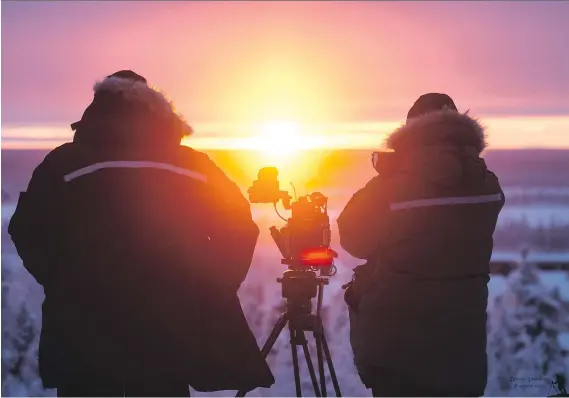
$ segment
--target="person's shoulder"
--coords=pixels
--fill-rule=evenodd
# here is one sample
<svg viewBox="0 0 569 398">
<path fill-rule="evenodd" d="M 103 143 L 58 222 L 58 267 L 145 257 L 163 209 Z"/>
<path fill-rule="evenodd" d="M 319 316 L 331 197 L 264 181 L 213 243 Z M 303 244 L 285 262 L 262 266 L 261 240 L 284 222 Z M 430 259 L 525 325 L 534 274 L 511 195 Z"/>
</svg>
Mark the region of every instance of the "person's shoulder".
<svg viewBox="0 0 569 398">
<path fill-rule="evenodd" d="M 224 170 L 215 163 L 208 154 L 199 151 L 191 147 L 181 146 L 180 151 L 183 167 L 202 174 L 211 185 L 219 187 L 222 186 L 231 190 L 239 190 L 235 182 L 230 179 Z"/>
<path fill-rule="evenodd" d="M 53 149 L 47 153 L 43 160 L 35 169 L 58 169 L 65 168 L 65 165 L 72 163 L 77 153 L 77 149 L 75 144 L 71 142 L 65 143 Z"/>
<path fill-rule="evenodd" d="M 217 173 L 219 169 L 213 160 L 206 153 L 202 152 L 190 147 L 186 146 L 180 146 L 180 162 L 183 167 L 195 170 L 208 175 Z"/>
<path fill-rule="evenodd" d="M 181 145 L 179 148 L 180 155 L 182 159 L 188 162 L 193 162 L 214 163 L 207 154 L 190 147 Z"/>
<path fill-rule="evenodd" d="M 376 175 L 370 179 L 362 189 L 362 191 L 368 192 L 372 192 L 376 193 L 379 192 L 383 192 L 385 189 L 385 182 L 386 178 L 384 176 L 380 175 Z"/>
<path fill-rule="evenodd" d="M 491 185 L 499 188 L 501 187 L 500 180 L 497 174 L 494 172 L 488 169 L 486 169 L 485 174 L 485 181 L 487 185 Z"/>
<path fill-rule="evenodd" d="M 44 159 L 45 160 L 50 160 L 55 159 L 59 157 L 64 156 L 74 151 L 75 149 L 75 144 L 71 142 L 67 142 L 61 145 L 60 145 L 49 151 Z"/>
<path fill-rule="evenodd" d="M 62 176 L 71 169 L 73 168 L 76 162 L 77 150 L 75 143 L 65 143 L 49 151 L 44 158 L 35 168 L 33 172 L 28 186 L 28 190 L 36 186 L 45 186 L 45 184 L 50 184 L 60 180 L 63 181 Z"/>
</svg>

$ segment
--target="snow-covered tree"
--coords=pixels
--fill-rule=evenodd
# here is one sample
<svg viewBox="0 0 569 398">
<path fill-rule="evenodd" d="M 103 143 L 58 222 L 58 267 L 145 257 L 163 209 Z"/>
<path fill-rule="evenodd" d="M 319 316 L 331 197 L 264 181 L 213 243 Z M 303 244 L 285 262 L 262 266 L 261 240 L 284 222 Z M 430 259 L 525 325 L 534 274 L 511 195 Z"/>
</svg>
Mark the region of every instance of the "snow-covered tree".
<svg viewBox="0 0 569 398">
<path fill-rule="evenodd" d="M 557 289 L 549 290 L 541 283 L 537 266 L 526 260 L 525 252 L 516 270 L 509 275 L 506 284 L 506 289 L 494 304 L 488 341 L 489 365 L 489 378 L 486 394 L 493 396 L 524 396 L 547 395 L 553 381 L 559 373 L 564 375 L 567 371 L 558 335 L 562 331 L 563 313 L 563 301 Z"/>
<path fill-rule="evenodd" d="M 51 394 L 43 388 L 39 375 L 37 356 L 39 333 L 39 325 L 29 308 L 26 300 L 15 304 L 12 300 L 11 289 L 15 283 L 12 276 L 13 270 L 2 260 L 2 392 L 2 396 L 43 396 Z"/>
<path fill-rule="evenodd" d="M 2 342 L 2 396 L 34 396 L 43 395 L 43 390 L 39 377 L 37 358 L 37 332 L 26 305 L 22 304 L 18 311 L 2 312 L 3 323 L 7 314 L 11 319 L 7 320 L 11 327 L 4 330 Z"/>
</svg>

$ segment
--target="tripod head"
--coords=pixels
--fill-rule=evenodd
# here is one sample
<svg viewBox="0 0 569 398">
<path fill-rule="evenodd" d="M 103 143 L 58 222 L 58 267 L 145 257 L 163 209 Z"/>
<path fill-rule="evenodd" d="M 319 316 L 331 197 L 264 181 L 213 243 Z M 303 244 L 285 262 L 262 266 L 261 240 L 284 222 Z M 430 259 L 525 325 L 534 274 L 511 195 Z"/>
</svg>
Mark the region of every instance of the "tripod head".
<svg viewBox="0 0 569 398">
<path fill-rule="evenodd" d="M 282 278 L 277 278 L 277 282 L 282 284 L 282 297 L 287 300 L 287 308 L 289 312 L 299 315 L 306 315 L 311 314 L 312 308 L 312 299 L 317 297 L 318 293 L 318 288 L 322 289 L 324 285 L 328 284 L 327 278 L 317 276 L 315 271 L 303 271 L 288 269 L 283 274 Z"/>
</svg>

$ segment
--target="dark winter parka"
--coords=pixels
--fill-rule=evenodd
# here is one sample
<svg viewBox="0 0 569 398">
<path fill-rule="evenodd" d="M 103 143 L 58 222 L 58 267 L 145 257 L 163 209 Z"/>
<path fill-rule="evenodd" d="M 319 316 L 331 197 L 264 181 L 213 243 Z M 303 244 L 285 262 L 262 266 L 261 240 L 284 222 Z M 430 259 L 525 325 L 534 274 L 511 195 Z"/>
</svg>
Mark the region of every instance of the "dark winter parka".
<svg viewBox="0 0 569 398">
<path fill-rule="evenodd" d="M 22 193 L 8 229 L 26 268 L 44 288 L 43 325 L 39 353 L 40 371 L 45 387 L 57 387 L 86 376 L 121 382 L 135 382 L 143 379 L 182 381 L 201 391 L 249 389 L 272 386 L 274 380 L 242 312 L 237 292 L 248 271 L 259 232 L 251 217 L 250 207 L 237 186 L 204 154 L 179 144 L 189 128 L 175 113 L 165 97 L 142 82 L 112 75 L 96 85 L 94 100 L 77 125 L 74 140 L 53 150 L 35 170 L 26 192 Z"/>
<path fill-rule="evenodd" d="M 369 387 L 380 382 L 370 375 L 378 375 L 377 369 L 388 369 L 391 374 L 401 374 L 429 391 L 447 392 L 456 395 L 483 394 L 487 378 L 486 333 L 487 283 L 489 279 L 489 263 L 493 247 L 493 234 L 504 199 L 497 177 L 489 171 L 480 155 L 485 146 L 484 130 L 473 118 L 451 110 L 443 110 L 425 114 L 410 121 L 387 138 L 387 146 L 393 150 L 383 170 L 352 198 L 338 219 L 341 246 L 353 256 L 369 261 L 357 270 L 353 289 L 360 304 L 351 309 L 351 340 L 357 367 L 363 382 Z"/>
</svg>

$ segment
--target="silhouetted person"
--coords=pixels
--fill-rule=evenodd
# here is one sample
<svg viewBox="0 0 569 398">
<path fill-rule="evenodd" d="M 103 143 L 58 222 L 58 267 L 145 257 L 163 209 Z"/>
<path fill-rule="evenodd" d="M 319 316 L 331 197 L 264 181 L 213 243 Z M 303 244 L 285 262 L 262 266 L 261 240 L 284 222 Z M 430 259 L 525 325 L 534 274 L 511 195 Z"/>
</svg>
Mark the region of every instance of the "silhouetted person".
<svg viewBox="0 0 569 398">
<path fill-rule="evenodd" d="M 249 269 L 259 232 L 251 217 L 250 206 L 238 187 L 204 154 L 181 145 L 181 139 L 192 132 L 163 95 L 149 87 L 145 79 L 131 71 L 120 71 L 96 84 L 94 98 L 80 121 L 71 125 L 75 131 L 74 140 L 51 151 L 34 172 L 26 192 L 22 193 L 8 229 L 26 268 L 44 288 L 43 321 L 39 353 L 40 374 L 45 388 L 56 388 L 61 396 L 189 396 L 188 384 L 200 391 L 251 389 L 273 385 L 274 379 L 247 324 L 236 294 Z"/>
<path fill-rule="evenodd" d="M 477 121 L 459 112 L 451 98 L 446 95 L 433 93 L 421 96 L 409 111 L 406 124 L 392 133 L 385 142 L 392 151 L 373 156 L 378 175 L 353 196 L 338 219 L 341 246 L 350 254 L 368 262 L 356 269 L 355 280 L 346 293 L 346 301 L 350 304 L 351 340 L 357 367 L 362 381 L 377 396 L 481 396 L 484 392 L 487 378 L 486 331 L 487 286 L 495 225 L 505 200 L 497 178 L 487 167 L 480 155 L 486 145 L 484 131 Z"/>
</svg>

